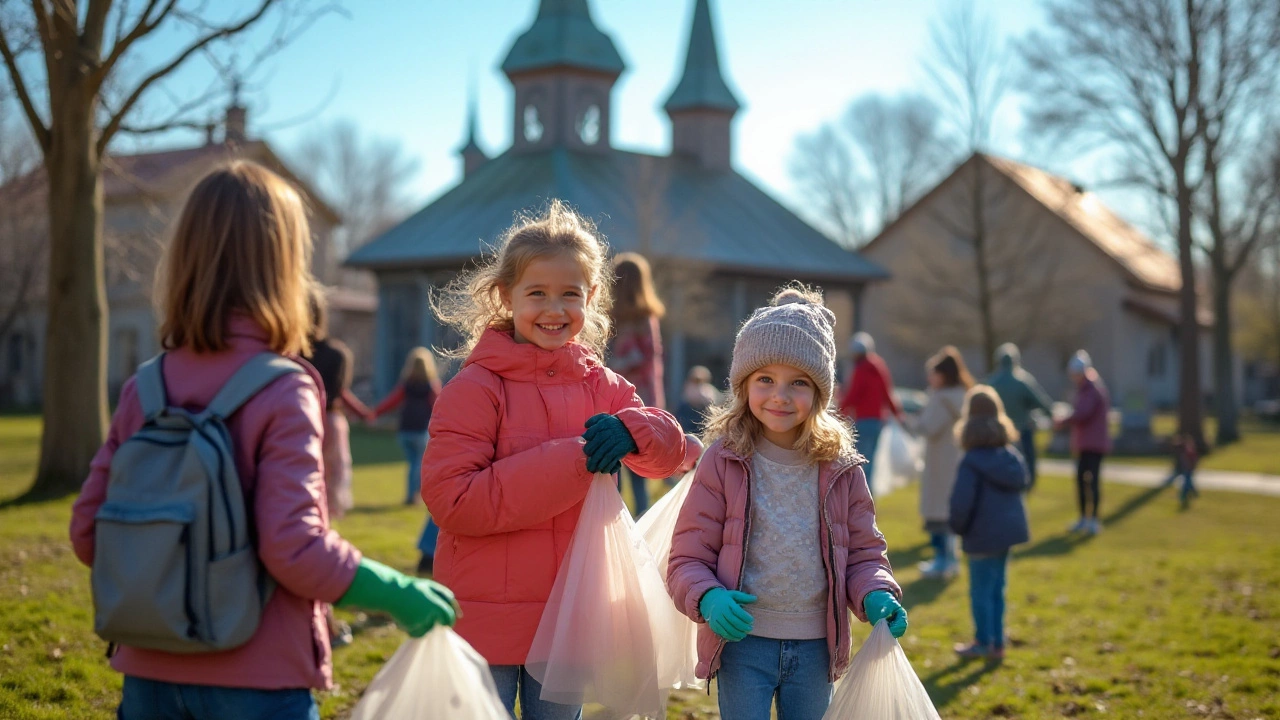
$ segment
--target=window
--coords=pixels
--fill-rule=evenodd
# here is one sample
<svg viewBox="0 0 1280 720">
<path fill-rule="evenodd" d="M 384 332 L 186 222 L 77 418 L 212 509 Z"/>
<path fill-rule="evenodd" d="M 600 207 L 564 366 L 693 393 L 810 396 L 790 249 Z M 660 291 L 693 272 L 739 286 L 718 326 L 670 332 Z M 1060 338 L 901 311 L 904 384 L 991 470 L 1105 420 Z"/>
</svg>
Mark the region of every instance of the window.
<svg viewBox="0 0 1280 720">
<path fill-rule="evenodd" d="M 601 113 L 598 105 L 592 103 L 582 114 L 577 123 L 577 131 L 581 140 L 585 145 L 592 146 L 596 145 L 600 139 L 600 123 Z"/>
<path fill-rule="evenodd" d="M 537 143 L 543 138 L 544 128 L 540 120 L 538 110 L 535 105 L 531 104 L 525 107 L 523 111 L 523 134 L 526 141 L 530 143 Z"/>
<path fill-rule="evenodd" d="M 12 377 L 20 374 L 23 370 L 24 349 L 25 339 L 22 333 L 17 333 L 9 336 L 7 346 L 7 368 L 8 372 Z"/>
<path fill-rule="evenodd" d="M 127 378 L 135 373 L 139 364 L 139 333 L 135 327 L 124 327 L 116 330 L 114 340 L 116 356 L 119 363 L 118 369 L 120 379 Z"/>
<path fill-rule="evenodd" d="M 1165 377 L 1167 370 L 1167 345 L 1162 342 L 1157 342 L 1150 347 L 1148 353 L 1148 376 L 1152 378 L 1161 378 Z"/>
</svg>

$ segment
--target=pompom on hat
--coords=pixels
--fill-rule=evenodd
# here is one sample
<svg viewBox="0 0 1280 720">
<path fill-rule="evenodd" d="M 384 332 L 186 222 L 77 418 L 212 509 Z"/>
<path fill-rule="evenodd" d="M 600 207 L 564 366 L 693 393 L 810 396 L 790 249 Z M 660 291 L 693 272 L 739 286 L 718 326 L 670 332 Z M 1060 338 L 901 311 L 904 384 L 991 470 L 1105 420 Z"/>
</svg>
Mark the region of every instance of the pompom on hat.
<svg viewBox="0 0 1280 720">
<path fill-rule="evenodd" d="M 776 363 L 791 366 L 803 371 L 817 384 L 820 394 L 820 402 L 830 402 L 834 392 L 836 351 L 834 336 L 835 314 L 824 305 L 820 293 L 799 287 L 788 287 L 777 293 L 769 306 L 757 309 L 741 327 L 736 338 L 730 372 L 730 385 L 735 388 L 750 375 L 761 368 Z"/>
</svg>

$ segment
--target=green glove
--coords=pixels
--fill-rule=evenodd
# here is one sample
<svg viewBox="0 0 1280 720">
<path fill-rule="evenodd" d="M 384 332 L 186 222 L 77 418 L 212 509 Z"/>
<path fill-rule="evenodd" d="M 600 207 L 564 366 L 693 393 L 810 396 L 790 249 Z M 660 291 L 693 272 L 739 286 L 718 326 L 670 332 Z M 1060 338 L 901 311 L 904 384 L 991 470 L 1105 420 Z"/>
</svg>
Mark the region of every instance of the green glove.
<svg viewBox="0 0 1280 720">
<path fill-rule="evenodd" d="M 589 472 L 613 474 L 620 470 L 622 459 L 628 454 L 638 451 L 637 444 L 623 422 L 615 416 L 607 414 L 597 414 L 588 419 L 585 424 L 586 429 L 582 437 L 585 441 L 584 452 L 587 456 L 587 468 Z"/>
<path fill-rule="evenodd" d="M 421 637 L 438 624 L 453 626 L 461 610 L 452 592 L 444 586 L 431 580 L 413 578 L 373 560 L 364 557 L 349 588 L 336 604 L 340 607 L 353 607 L 386 612 L 412 637 Z"/>
<path fill-rule="evenodd" d="M 712 630 L 727 641 L 736 642 L 745 638 L 753 628 L 754 619 L 741 605 L 755 602 L 758 598 L 749 594 L 717 587 L 704 594 L 699 604 L 699 610 Z"/>
<path fill-rule="evenodd" d="M 869 623 L 873 625 L 881 620 L 887 620 L 891 632 L 895 638 L 901 638 L 905 633 L 908 626 L 907 612 L 892 593 L 886 590 L 876 590 L 867 594 L 863 601 L 863 607 Z"/>
</svg>

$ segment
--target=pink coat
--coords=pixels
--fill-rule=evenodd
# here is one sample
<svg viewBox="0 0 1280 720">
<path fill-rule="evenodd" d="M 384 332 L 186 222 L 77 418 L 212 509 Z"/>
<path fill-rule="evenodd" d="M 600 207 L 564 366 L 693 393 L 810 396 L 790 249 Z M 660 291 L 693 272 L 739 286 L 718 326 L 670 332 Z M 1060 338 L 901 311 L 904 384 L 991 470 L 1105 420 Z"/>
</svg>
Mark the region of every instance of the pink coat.
<svg viewBox="0 0 1280 720">
<path fill-rule="evenodd" d="M 1078 385 L 1073 413 L 1065 421 L 1071 428 L 1071 447 L 1074 453 L 1087 452 L 1109 454 L 1112 449 L 1108 418 L 1110 407 L 1110 400 L 1105 384 L 1093 369 L 1089 369 L 1084 380 Z"/>
<path fill-rule="evenodd" d="M 254 513 L 259 557 L 278 584 L 265 609 L 257 632 L 244 646 L 216 653 L 178 654 L 121 646 L 110 662 L 113 668 L 127 675 L 169 682 L 258 689 L 327 688 L 332 685 L 332 662 L 323 605 L 338 600 L 350 586 L 362 554 L 329 527 L 321 445 L 324 425 L 324 401 L 318 376 L 292 373 L 265 387 L 228 420 L 240 480 Z M 163 369 L 169 404 L 195 411 L 203 409 L 230 376 L 252 356 L 267 349 L 267 334 L 246 316 L 231 320 L 229 350 L 201 355 L 184 348 L 166 353 Z M 117 448 L 143 425 L 143 416 L 132 378 L 124 385 L 106 442 L 93 459 L 89 475 L 73 508 L 70 533 L 75 553 L 84 564 L 92 565 L 95 547 L 95 516 L 105 497 L 111 460 Z"/>
<path fill-rule="evenodd" d="M 725 641 L 708 628 L 698 606 L 706 592 L 717 587 L 740 590 L 750 521 L 751 461 L 732 452 L 719 440 L 707 450 L 696 473 L 694 482 L 677 521 L 668 568 L 667 587 L 679 610 L 699 624 L 697 677 L 710 678 L 718 671 Z M 831 658 L 830 675 L 832 682 L 843 674 L 850 662 L 851 638 L 848 614 L 851 609 L 860 621 L 866 621 L 862 600 L 873 590 L 885 589 L 901 598 L 901 590 L 894 579 L 887 555 L 887 545 L 875 522 L 875 510 L 859 457 L 822 464 L 818 475 L 822 497 L 820 523 L 822 558 L 830 580 L 827 640 Z"/>
<path fill-rule="evenodd" d="M 441 530 L 435 558 L 435 578 L 453 589 L 464 611 L 455 629 L 493 665 L 523 665 L 558 570 L 574 530 L 591 480 L 581 438 L 587 418 L 599 413 L 615 414 L 623 422 L 640 448 L 623 461 L 642 477 L 668 477 L 685 461 L 686 441 L 678 423 L 665 411 L 644 406 L 629 383 L 601 365 L 588 348 L 573 342 L 554 351 L 514 342 L 510 333 L 488 330 L 458 373 L 443 389 L 434 409 L 422 472 L 422 496 Z"/>
</svg>

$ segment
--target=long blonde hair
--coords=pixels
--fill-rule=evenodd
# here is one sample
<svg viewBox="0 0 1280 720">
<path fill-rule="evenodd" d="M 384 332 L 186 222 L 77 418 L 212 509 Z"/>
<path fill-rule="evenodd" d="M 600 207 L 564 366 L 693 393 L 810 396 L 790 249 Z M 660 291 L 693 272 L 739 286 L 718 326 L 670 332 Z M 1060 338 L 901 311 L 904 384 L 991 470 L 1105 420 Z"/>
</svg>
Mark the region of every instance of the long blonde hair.
<svg viewBox="0 0 1280 720">
<path fill-rule="evenodd" d="M 408 354 L 400 376 L 400 382 L 406 382 L 413 381 L 429 383 L 433 386 L 439 386 L 439 377 L 437 367 L 433 355 L 426 347 L 415 347 Z"/>
<path fill-rule="evenodd" d="M 615 256 L 612 263 L 615 277 L 613 319 L 618 323 L 646 321 L 651 317 L 662 318 L 665 314 L 665 307 L 659 297 L 654 286 L 650 266 L 646 258 L 638 253 L 624 252 Z"/>
<path fill-rule="evenodd" d="M 800 434 L 793 449 L 801 451 L 808 463 L 828 462 L 853 457 L 855 453 L 854 437 L 848 425 L 834 411 L 831 397 L 826 397 L 820 386 L 813 378 L 809 379 L 816 391 L 813 410 L 802 426 Z M 750 457 L 755 451 L 757 439 L 763 432 L 763 425 L 750 409 L 746 384 L 754 373 L 750 373 L 734 386 L 722 403 L 709 410 L 703 437 L 704 446 L 719 440 L 731 451 L 743 457 Z M 821 294 L 804 286 L 794 285 L 786 287 L 774 296 L 774 305 L 786 294 L 799 293 L 812 304 L 823 305 Z"/>
<path fill-rule="evenodd" d="M 1018 440 L 1019 432 L 1005 412 L 1003 404 L 997 392 L 989 385 L 975 385 L 966 394 L 962 419 L 956 424 L 955 431 L 956 439 L 961 448 L 967 450 L 982 447 L 1002 447 Z"/>
<path fill-rule="evenodd" d="M 244 313 L 267 331 L 272 352 L 308 354 L 312 324 L 310 301 L 314 282 L 310 270 L 312 244 L 306 210 L 301 196 L 289 183 L 265 167 L 239 159 L 209 173 L 191 190 L 159 267 L 154 295 L 162 347 L 169 349 L 188 347 L 199 353 L 226 350 L 228 325 L 232 313 Z"/>
<path fill-rule="evenodd" d="M 599 357 L 603 357 L 611 325 L 610 319 L 612 275 L 607 262 L 607 246 L 591 221 L 581 216 L 559 200 L 553 200 L 542 215 L 520 217 L 504 234 L 495 252 L 485 255 L 475 268 L 461 274 L 441 290 L 431 294 L 431 307 L 439 319 L 456 330 L 464 339 L 458 348 L 437 350 L 447 357 L 464 357 L 472 351 L 485 331 L 490 328 L 508 332 L 514 328 L 511 312 L 504 308 L 500 295 L 501 289 L 514 287 L 529 264 L 537 259 L 555 256 L 569 256 L 579 263 L 589 284 L 594 291 L 585 307 L 583 328 L 575 341 L 589 348 Z"/>
</svg>

